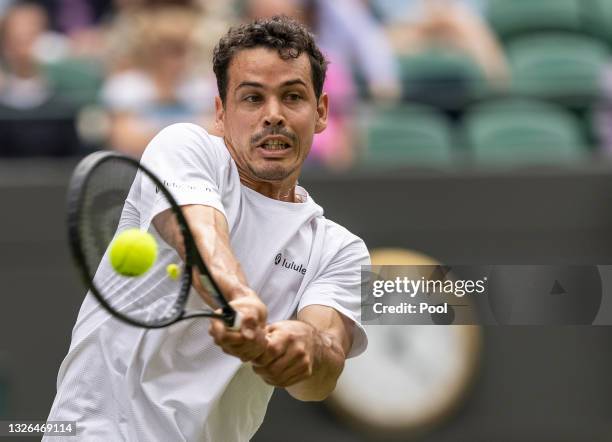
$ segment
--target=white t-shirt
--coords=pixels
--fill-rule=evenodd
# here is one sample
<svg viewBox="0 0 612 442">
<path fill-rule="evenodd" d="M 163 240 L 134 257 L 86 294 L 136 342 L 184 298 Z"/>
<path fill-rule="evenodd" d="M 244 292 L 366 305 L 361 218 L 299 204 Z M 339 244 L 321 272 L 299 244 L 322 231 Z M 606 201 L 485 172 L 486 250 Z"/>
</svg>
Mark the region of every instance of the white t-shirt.
<svg viewBox="0 0 612 442">
<path fill-rule="evenodd" d="M 69 351 L 59 370 L 57 392 L 48 420 L 77 421 L 79 437 L 65 439 L 71 441 L 181 441 L 242 442 L 250 439 L 261 424 L 273 389 L 237 358 L 224 354 L 208 334 L 208 320 L 200 318 L 183 321 L 164 329 L 150 330 L 128 326 L 112 317 L 88 294 L 81 308 L 73 333 Z M 355 322 L 354 342 L 349 357 L 356 356 L 365 350 L 368 341 L 360 323 L 360 268 L 370 262 L 364 241 L 342 227 L 324 218 L 323 211 L 302 188 L 297 188 L 304 202 L 291 203 L 270 199 L 242 185 L 236 167 L 222 139 L 193 124 L 176 124 L 165 129 L 150 143 L 141 160 L 168 185 L 180 205 L 199 204 L 215 207 L 227 217 L 233 251 L 241 264 L 249 284 L 267 305 L 269 322 L 288 319 L 305 306 L 319 304 L 332 307 Z M 178 259 L 175 251 L 162 244 L 158 260 L 160 270 L 135 279 L 134 287 L 121 287 L 120 292 L 129 296 L 161 296 L 164 265 Z M 154 230 L 150 220 L 166 207 L 146 203 L 145 193 L 152 189 L 139 188 L 138 177 L 127 200 L 132 209 L 128 217 L 126 208 L 121 222 Z M 201 298 L 192 290 L 187 310 L 203 305 Z M 112 277 L 113 272 L 102 263 L 97 276 Z M 143 279 L 152 290 L 142 290 Z"/>
</svg>

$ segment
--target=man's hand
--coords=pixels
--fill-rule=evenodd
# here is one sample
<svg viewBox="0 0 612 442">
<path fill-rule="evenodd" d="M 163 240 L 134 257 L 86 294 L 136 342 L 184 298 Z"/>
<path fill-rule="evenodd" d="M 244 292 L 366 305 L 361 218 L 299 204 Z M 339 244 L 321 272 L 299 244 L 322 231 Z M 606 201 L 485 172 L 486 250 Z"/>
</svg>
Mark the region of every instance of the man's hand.
<svg viewBox="0 0 612 442">
<path fill-rule="evenodd" d="M 225 353 L 238 357 L 244 362 L 250 361 L 259 356 L 263 353 L 266 347 L 266 335 L 265 330 L 267 315 L 267 309 L 265 305 L 255 294 L 251 296 L 244 296 L 229 302 L 230 304 L 241 317 L 241 325 L 240 330 L 229 330 L 223 321 L 216 319 L 211 320 L 209 329 L 209 333 L 213 338 L 215 343 L 220 346 Z"/>
<path fill-rule="evenodd" d="M 267 346 L 264 353 L 252 361 L 254 371 L 262 377 L 268 384 L 278 387 L 285 387 L 290 386 L 308 378 L 312 375 L 320 336 L 312 325 L 299 321 L 290 320 L 277 322 L 267 326 Z"/>
<path fill-rule="evenodd" d="M 209 331 L 215 342 L 227 353 L 238 357 L 245 362 L 262 354 L 265 348 L 265 328 L 267 317 L 267 309 L 254 291 L 249 288 L 243 271 L 231 248 L 229 230 L 226 218 L 220 211 L 212 207 L 197 205 L 185 205 L 182 209 L 192 231 L 197 247 L 213 278 L 224 296 L 241 317 L 242 323 L 239 331 L 229 331 L 221 320 L 212 320 Z M 169 209 L 155 216 L 152 222 L 163 239 L 177 251 L 181 258 L 185 259 L 185 253 L 182 232 L 173 213 Z M 218 303 L 200 282 L 199 270 L 193 268 L 193 286 L 206 303 L 213 308 L 218 308 Z"/>
<path fill-rule="evenodd" d="M 266 383 L 279 387 L 284 387 L 294 398 L 304 401 L 319 401 L 325 399 L 333 390 L 344 366 L 345 359 L 352 345 L 354 323 L 334 309 L 323 305 L 309 305 L 298 312 L 296 320 L 282 321 L 269 325 L 266 329 L 268 342 L 264 353 L 253 360 L 253 369 Z"/>
</svg>

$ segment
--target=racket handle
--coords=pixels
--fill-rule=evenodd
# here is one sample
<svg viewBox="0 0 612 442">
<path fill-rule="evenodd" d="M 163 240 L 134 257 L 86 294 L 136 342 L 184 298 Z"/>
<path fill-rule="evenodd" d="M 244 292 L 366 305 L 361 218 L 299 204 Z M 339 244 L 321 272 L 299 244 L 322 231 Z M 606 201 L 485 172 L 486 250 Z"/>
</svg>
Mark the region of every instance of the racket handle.
<svg viewBox="0 0 612 442">
<path fill-rule="evenodd" d="M 240 313 L 235 311 L 234 315 L 233 322 L 232 324 L 228 324 L 228 329 L 230 330 L 234 330 L 236 331 L 240 329 L 242 321 L 242 317 Z"/>
</svg>

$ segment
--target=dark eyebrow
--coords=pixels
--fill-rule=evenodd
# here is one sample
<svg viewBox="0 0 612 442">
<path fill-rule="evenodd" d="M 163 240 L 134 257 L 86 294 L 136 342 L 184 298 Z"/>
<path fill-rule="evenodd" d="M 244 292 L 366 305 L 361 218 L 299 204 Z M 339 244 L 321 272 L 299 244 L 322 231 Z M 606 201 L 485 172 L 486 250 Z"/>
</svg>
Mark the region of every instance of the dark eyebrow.
<svg viewBox="0 0 612 442">
<path fill-rule="evenodd" d="M 257 82 L 244 81 L 246 82 L 241 82 L 236 88 L 236 90 L 241 89 L 239 88 L 247 87 L 264 88 L 264 84 Z M 306 83 L 303 80 L 299 79 L 292 79 L 294 80 L 289 80 L 282 83 L 281 87 L 293 86 L 294 85 L 298 84 L 307 87 Z"/>
<path fill-rule="evenodd" d="M 289 80 L 283 83 L 281 86 L 285 87 L 288 86 L 292 86 L 298 84 L 302 85 L 305 87 L 307 87 L 306 83 L 303 80 L 299 79 L 295 79 L 293 80 Z"/>
<path fill-rule="evenodd" d="M 251 87 L 262 88 L 264 87 L 263 84 L 256 82 L 242 82 L 236 87 L 236 91 L 237 90 L 243 87 Z"/>
</svg>

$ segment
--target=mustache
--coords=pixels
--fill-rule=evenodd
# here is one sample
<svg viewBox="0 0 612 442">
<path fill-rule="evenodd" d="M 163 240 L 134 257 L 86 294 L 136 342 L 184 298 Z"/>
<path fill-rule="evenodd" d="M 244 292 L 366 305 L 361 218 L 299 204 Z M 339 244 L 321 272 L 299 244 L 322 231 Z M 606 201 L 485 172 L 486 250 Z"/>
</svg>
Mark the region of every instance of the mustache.
<svg viewBox="0 0 612 442">
<path fill-rule="evenodd" d="M 252 145 L 258 145 L 261 140 L 268 136 L 275 135 L 280 135 L 285 137 L 291 140 L 293 144 L 296 144 L 297 136 L 293 133 L 286 129 L 282 127 L 275 126 L 273 127 L 264 129 L 263 131 L 252 136 L 250 141 Z"/>
</svg>

